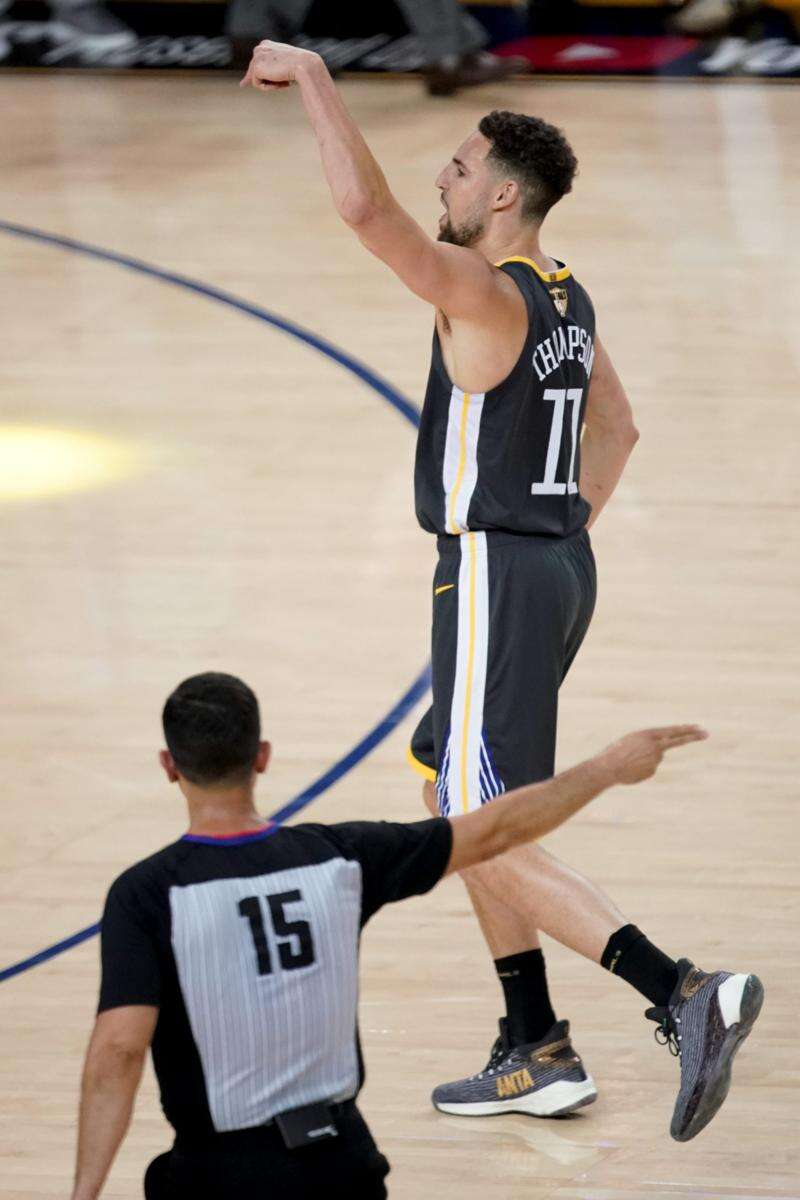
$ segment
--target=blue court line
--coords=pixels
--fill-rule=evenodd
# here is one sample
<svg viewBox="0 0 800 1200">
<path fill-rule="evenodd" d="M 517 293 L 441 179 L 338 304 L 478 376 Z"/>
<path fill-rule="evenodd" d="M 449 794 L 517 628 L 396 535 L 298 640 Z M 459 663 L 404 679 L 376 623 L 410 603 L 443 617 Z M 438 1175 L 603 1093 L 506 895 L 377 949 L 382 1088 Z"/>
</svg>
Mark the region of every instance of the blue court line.
<svg viewBox="0 0 800 1200">
<path fill-rule="evenodd" d="M 11 222 L 0 220 L 0 231 L 122 266 L 133 271 L 185 289 L 223 304 L 285 332 L 305 343 L 339 364 L 370 387 L 406 418 L 416 429 L 419 424 L 420 411 L 386 381 L 366 366 L 331 343 L 292 321 L 287 320 L 258 305 L 244 300 L 226 291 L 181 274 L 167 271 L 130 256 L 124 255 L 74 239 L 53 234 Z"/>
<path fill-rule="evenodd" d="M 99 933 L 100 927 L 99 923 L 95 923 L 27 958 L 0 971 L 0 982 L 30 969 L 93 937 Z"/>
<path fill-rule="evenodd" d="M 390 711 L 357 745 L 287 804 L 270 815 L 269 820 L 279 825 L 309 804 L 351 770 L 385 739 L 413 708 L 425 694 L 430 686 L 430 666 L 426 665 L 424 669 Z M 93 924 L 63 940 L 27 958 L 0 971 L 0 982 L 26 971 L 95 936 L 99 932 L 100 924 Z"/>
<path fill-rule="evenodd" d="M 115 264 L 217 301 L 289 334 L 336 362 L 369 386 L 417 428 L 419 424 L 419 410 L 377 374 L 327 341 L 296 324 L 222 290 L 180 274 L 162 270 L 141 260 L 68 238 L 13 223 L 0 220 L 0 231 Z M 385 739 L 423 697 L 430 686 L 431 670 L 428 663 L 389 712 L 346 754 L 293 799 L 269 817 L 279 825 L 309 804 L 351 770 Z M 96 935 L 101 927 L 95 923 L 27 958 L 0 970 L 0 983 L 49 960 Z"/>
</svg>

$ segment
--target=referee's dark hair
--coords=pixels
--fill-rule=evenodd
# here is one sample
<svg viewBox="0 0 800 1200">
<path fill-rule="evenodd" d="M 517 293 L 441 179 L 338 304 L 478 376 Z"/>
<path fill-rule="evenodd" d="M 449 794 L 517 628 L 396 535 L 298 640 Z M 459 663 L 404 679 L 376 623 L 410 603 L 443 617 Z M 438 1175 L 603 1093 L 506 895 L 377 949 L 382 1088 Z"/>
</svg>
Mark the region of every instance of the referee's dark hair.
<svg viewBox="0 0 800 1200">
<path fill-rule="evenodd" d="M 564 135 L 559 129 L 539 118 L 507 111 L 495 110 L 480 120 L 478 131 L 493 144 L 486 160 L 507 172 L 519 183 L 522 196 L 522 217 L 540 224 L 548 212 L 558 200 L 571 191 L 578 164 L 571 147 Z"/>
<path fill-rule="evenodd" d="M 223 673 L 207 672 L 187 678 L 169 696 L 164 706 L 162 720 L 165 739 L 177 771 L 189 781 L 199 786 L 242 782 L 250 776 L 259 750 L 260 720 L 258 701 L 252 690 L 239 678 Z"/>
</svg>

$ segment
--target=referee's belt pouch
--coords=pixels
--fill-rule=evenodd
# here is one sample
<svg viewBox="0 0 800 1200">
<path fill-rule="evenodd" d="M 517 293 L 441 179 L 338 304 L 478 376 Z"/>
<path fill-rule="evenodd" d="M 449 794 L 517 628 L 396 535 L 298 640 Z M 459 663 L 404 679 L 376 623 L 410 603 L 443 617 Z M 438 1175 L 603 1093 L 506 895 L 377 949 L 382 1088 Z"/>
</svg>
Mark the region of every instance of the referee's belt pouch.
<svg viewBox="0 0 800 1200">
<path fill-rule="evenodd" d="M 339 1136 L 331 1103 L 319 1102 L 276 1115 L 274 1119 L 287 1148 L 292 1149 L 301 1148 Z"/>
</svg>

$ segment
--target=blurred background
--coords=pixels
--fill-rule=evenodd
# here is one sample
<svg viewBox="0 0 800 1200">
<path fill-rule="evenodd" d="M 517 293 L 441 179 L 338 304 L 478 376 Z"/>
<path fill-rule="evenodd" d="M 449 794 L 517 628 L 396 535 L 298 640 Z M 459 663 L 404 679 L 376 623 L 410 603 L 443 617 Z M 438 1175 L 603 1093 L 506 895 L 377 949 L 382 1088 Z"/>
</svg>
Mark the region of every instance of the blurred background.
<svg viewBox="0 0 800 1200">
<path fill-rule="evenodd" d="M 242 65 L 255 41 L 267 35 L 321 51 L 331 69 L 390 73 L 423 71 L 429 92 L 442 95 L 499 77 L 511 70 L 576 75 L 726 75 L 788 77 L 800 75 L 800 3 L 793 0 L 618 0 L 614 4 L 588 0 L 494 0 L 490 3 L 462 3 L 458 0 L 374 0 L 370 5 L 341 0 L 191 0 L 0 0 L 0 64 L 4 67 L 84 67 L 156 69 L 230 68 Z"/>
</svg>

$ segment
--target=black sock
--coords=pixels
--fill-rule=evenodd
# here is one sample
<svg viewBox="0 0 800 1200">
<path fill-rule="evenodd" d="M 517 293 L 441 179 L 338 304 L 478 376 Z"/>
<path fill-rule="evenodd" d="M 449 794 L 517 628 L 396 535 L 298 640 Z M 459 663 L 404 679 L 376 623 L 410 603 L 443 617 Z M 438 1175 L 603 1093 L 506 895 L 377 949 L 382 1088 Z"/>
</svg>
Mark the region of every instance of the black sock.
<svg viewBox="0 0 800 1200">
<path fill-rule="evenodd" d="M 547 984 L 544 958 L 541 949 L 534 949 L 495 960 L 495 967 L 504 991 L 507 1012 L 508 1032 L 512 1045 L 520 1045 L 539 1041 L 555 1023 L 556 1017 L 551 1005 Z"/>
<path fill-rule="evenodd" d="M 644 934 L 634 925 L 628 923 L 611 936 L 601 958 L 601 965 L 613 973 L 623 978 L 656 1006 L 665 1007 L 677 982 L 678 972 L 676 963 L 650 942 Z"/>
</svg>

